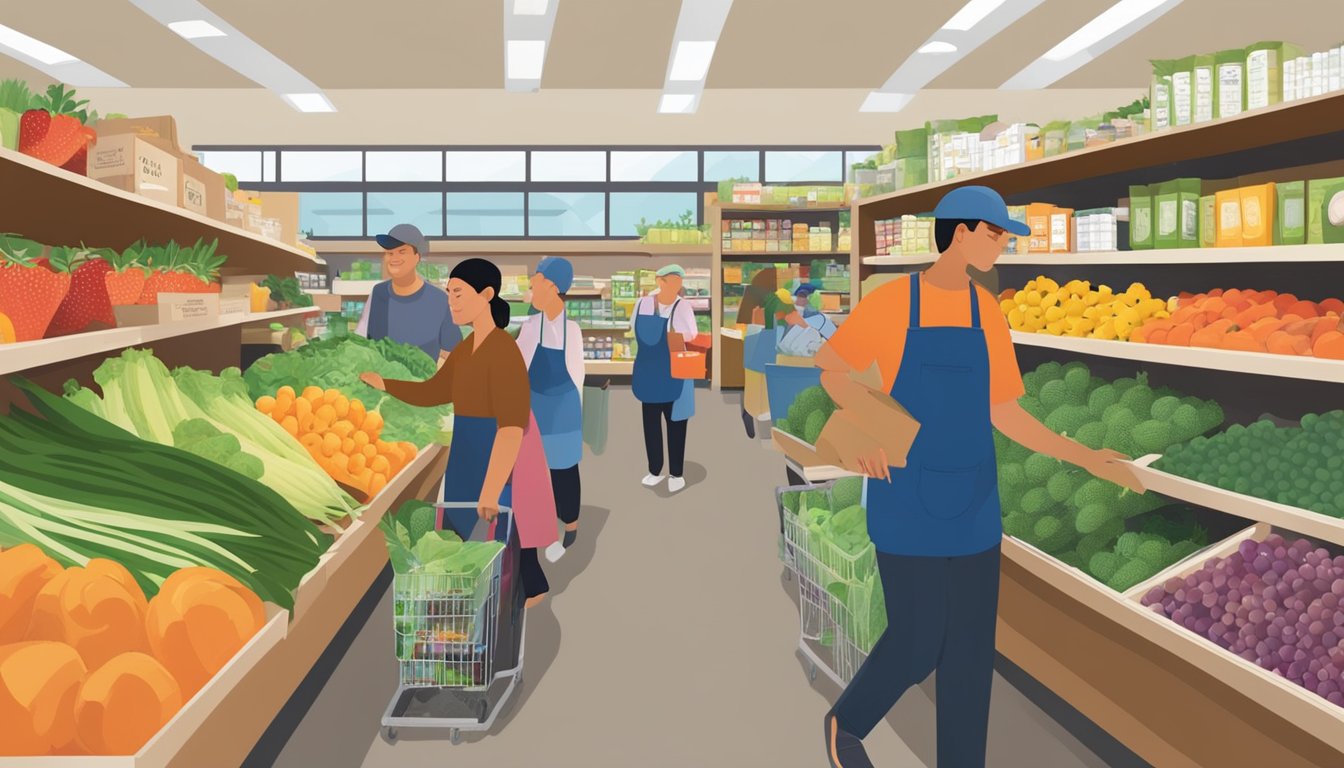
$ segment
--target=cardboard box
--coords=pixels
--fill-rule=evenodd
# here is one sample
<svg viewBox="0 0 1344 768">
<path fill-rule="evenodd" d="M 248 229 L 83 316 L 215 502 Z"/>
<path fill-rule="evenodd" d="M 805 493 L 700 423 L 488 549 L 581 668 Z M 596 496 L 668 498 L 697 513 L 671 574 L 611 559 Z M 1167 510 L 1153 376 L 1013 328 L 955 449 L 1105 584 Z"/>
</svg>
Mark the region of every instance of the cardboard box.
<svg viewBox="0 0 1344 768">
<path fill-rule="evenodd" d="M 1319 244 L 1327 242 L 1324 237 L 1324 233 L 1326 226 L 1326 211 L 1328 202 L 1334 196 L 1326 194 L 1344 184 L 1344 177 L 1311 179 L 1307 183 L 1306 201 L 1307 219 L 1307 244 Z"/>
<path fill-rule="evenodd" d="M 1193 178 L 1173 179 L 1157 186 L 1154 202 L 1156 226 L 1153 246 L 1161 249 L 1199 247 L 1198 213 L 1201 181 Z"/>
<path fill-rule="evenodd" d="M 1028 253 L 1049 253 L 1051 241 L 1051 215 L 1054 210 L 1054 206 L 1046 203 L 1032 203 L 1027 206 L 1027 223 L 1031 230 L 1028 242 Z"/>
<path fill-rule="evenodd" d="M 904 468 L 909 451 L 920 428 L 919 423 L 903 408 L 887 394 L 865 386 L 864 391 L 869 397 L 853 407 L 837 410 L 827 422 L 817 441 L 817 456 L 821 463 L 840 467 L 852 472 L 861 471 L 857 459 L 861 455 L 869 455 L 879 448 L 884 451 L 890 466 Z"/>
<path fill-rule="evenodd" d="M 159 322 L 158 306 L 150 304 L 142 305 L 137 304 L 133 305 L 114 305 L 113 310 L 118 327 L 132 327 L 154 325 Z"/>
<path fill-rule="evenodd" d="M 1153 249 L 1155 240 L 1155 231 L 1153 219 L 1153 198 L 1149 186 L 1129 186 L 1129 206 L 1130 212 L 1129 235 L 1130 248 L 1134 250 Z"/>
<path fill-rule="evenodd" d="M 181 179 L 178 206 L 218 221 L 226 221 L 226 199 L 228 191 L 223 177 L 207 168 L 190 155 L 183 155 L 179 158 L 181 162 Z"/>
<path fill-rule="evenodd" d="M 104 118 L 95 125 L 99 137 L 117 135 L 134 135 L 179 157 L 184 154 L 178 143 L 176 123 L 173 116 L 163 116 L 139 117 L 110 120 Z"/>
<path fill-rule="evenodd" d="M 221 311 L 219 294 L 211 293 L 159 293 L 158 316 L 160 323 L 210 319 L 220 316 Z"/>
<path fill-rule="evenodd" d="M 115 187 L 168 205 L 177 206 L 180 192 L 180 162 L 174 154 L 134 135 L 122 134 L 101 137 L 89 152 L 88 177 Z"/>
<path fill-rule="evenodd" d="M 221 295 L 218 300 L 218 312 L 220 317 L 239 315 L 245 315 L 250 312 L 251 304 L 250 297 L 245 296 L 241 297 L 230 297 L 226 298 Z"/>
<path fill-rule="evenodd" d="M 1297 181 L 1276 184 L 1277 207 L 1274 225 L 1274 235 L 1273 244 L 1278 245 L 1287 245 L 1304 244 L 1306 240 L 1306 212 L 1305 189 L 1306 185 L 1304 181 Z"/>
<path fill-rule="evenodd" d="M 286 244 L 296 244 L 301 238 L 299 227 L 299 194 L 294 192 L 266 192 L 262 199 L 262 211 L 265 217 L 276 221 L 278 230 L 277 239 Z"/>
</svg>

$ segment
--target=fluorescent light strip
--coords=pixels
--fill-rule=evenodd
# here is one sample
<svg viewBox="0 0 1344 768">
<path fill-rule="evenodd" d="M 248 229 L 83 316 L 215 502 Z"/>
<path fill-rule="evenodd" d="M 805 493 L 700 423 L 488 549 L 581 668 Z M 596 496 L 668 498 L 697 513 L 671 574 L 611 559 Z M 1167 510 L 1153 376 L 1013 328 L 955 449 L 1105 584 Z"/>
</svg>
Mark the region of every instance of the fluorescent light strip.
<svg viewBox="0 0 1344 768">
<path fill-rule="evenodd" d="M 716 41 L 679 41 L 676 46 L 668 80 L 679 82 L 689 82 L 702 81 L 706 78 L 716 46 Z"/>
<path fill-rule="evenodd" d="M 53 78 L 75 86 L 88 87 L 125 87 L 127 84 L 69 53 L 5 25 L 0 25 L 0 52 L 43 72 Z"/>
<path fill-rule="evenodd" d="M 511 80 L 540 80 L 543 71 L 547 42 L 543 40 L 508 40 L 506 54 L 506 66 L 507 78 Z"/>
<path fill-rule="evenodd" d="M 915 94 L 974 50 L 1040 5 L 1045 0 L 969 0 L 937 31 L 906 59 L 881 88 L 870 93 L 860 108 L 864 112 L 896 112 L 907 106 Z"/>
<path fill-rule="evenodd" d="M 247 78 L 279 95 L 289 104 L 300 111 L 336 111 L 319 87 L 284 61 L 236 29 L 196 0 L 129 0 L 132 4 L 152 18 L 181 35 L 198 49 Z M 218 34 L 211 33 L 205 27 L 213 28 Z M 320 97 L 321 103 L 314 100 L 313 96 Z M 317 108 L 306 109 L 299 104 Z"/>
<path fill-rule="evenodd" d="M 693 94 L 665 94 L 661 97 L 658 112 L 668 114 L 683 114 L 693 112 L 699 97 Z"/>
<path fill-rule="evenodd" d="M 1180 4 L 1183 0 L 1120 0 L 1114 4 L 1013 76 L 1000 87 L 1006 90 L 1033 90 L 1047 87 L 1092 61 L 1121 42 L 1129 38 Z"/>
<path fill-rule="evenodd" d="M 693 113 L 697 110 L 707 76 L 723 26 L 732 6 L 732 0 L 682 0 L 673 41 L 673 48 L 665 78 L 664 93 L 659 105 L 659 113 L 685 114 Z"/>
<path fill-rule="evenodd" d="M 547 14 L 548 4 L 548 0 L 513 0 L 513 14 L 523 16 L 541 16 Z"/>
<path fill-rule="evenodd" d="M 538 91 L 540 87 L 555 18 L 558 12 L 559 0 L 503 0 L 505 49 L 505 90 L 520 92 Z"/>
</svg>

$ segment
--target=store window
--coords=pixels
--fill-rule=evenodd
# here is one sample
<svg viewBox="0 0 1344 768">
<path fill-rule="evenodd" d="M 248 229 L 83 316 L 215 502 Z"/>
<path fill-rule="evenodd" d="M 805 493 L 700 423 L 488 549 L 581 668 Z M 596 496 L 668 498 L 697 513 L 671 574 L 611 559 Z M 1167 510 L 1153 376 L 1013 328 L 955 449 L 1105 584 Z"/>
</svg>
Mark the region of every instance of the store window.
<svg viewBox="0 0 1344 768">
<path fill-rule="evenodd" d="M 526 180 L 526 153 L 522 151 L 450 151 L 445 153 L 446 180 L 452 182 L 520 182 Z"/>
<path fill-rule="evenodd" d="M 693 182 L 698 180 L 697 152 L 691 151 L 611 151 L 611 182 Z"/>
<path fill-rule="evenodd" d="M 854 165 L 864 163 L 869 159 L 878 156 L 878 152 L 868 150 L 866 151 L 853 151 L 845 153 L 845 160 L 844 167 L 847 174 Z"/>
<path fill-rule="evenodd" d="M 364 211 L 363 193 L 357 192 L 326 193 L 315 192 L 301 192 L 300 197 L 300 229 L 317 237 L 363 237 Z"/>
<path fill-rule="evenodd" d="M 704 151 L 704 182 L 714 182 L 730 179 L 745 179 L 749 181 L 759 181 L 760 169 L 760 153 L 756 151 Z"/>
<path fill-rule="evenodd" d="M 443 162 L 442 153 L 431 151 L 372 151 L 365 154 L 365 180 L 371 182 L 443 182 Z"/>
<path fill-rule="evenodd" d="M 197 153 L 200 162 L 215 173 L 228 173 L 233 175 L 241 182 L 262 182 L 262 153 L 258 151 L 203 151 Z"/>
<path fill-rule="evenodd" d="M 842 151 L 766 151 L 766 183 L 842 182 Z"/>
<path fill-rule="evenodd" d="M 531 153 L 531 180 L 537 182 L 599 182 L 606 181 L 606 153 L 602 151 L 537 151 Z"/>
<path fill-rule="evenodd" d="M 626 237 L 638 235 L 637 227 L 642 222 L 651 225 L 659 221 L 678 221 L 688 212 L 696 224 L 697 193 L 611 193 L 610 237 Z"/>
<path fill-rule="evenodd" d="M 281 157 L 281 180 L 285 182 L 358 182 L 362 180 L 362 153 L 358 151 L 330 151 L 286 150 Z"/>
<path fill-rule="evenodd" d="M 262 153 L 262 181 L 268 183 L 277 181 L 278 176 L 277 171 L 277 152 L 273 150 L 269 150 Z"/>
<path fill-rule="evenodd" d="M 447 217 L 447 235 L 453 237 L 520 237 L 524 235 L 524 195 L 520 192 L 499 193 L 448 193 L 446 201 Z"/>
<path fill-rule="evenodd" d="M 427 236 L 441 236 L 443 232 L 443 194 L 436 192 L 416 192 L 402 193 L 368 192 L 367 197 L 367 218 L 366 231 L 371 235 L 386 233 L 396 224 L 409 223 L 418 227 Z"/>
<path fill-rule="evenodd" d="M 528 210 L 528 234 L 533 237 L 600 237 L 605 235 L 605 195 L 601 193 L 529 193 Z"/>
</svg>

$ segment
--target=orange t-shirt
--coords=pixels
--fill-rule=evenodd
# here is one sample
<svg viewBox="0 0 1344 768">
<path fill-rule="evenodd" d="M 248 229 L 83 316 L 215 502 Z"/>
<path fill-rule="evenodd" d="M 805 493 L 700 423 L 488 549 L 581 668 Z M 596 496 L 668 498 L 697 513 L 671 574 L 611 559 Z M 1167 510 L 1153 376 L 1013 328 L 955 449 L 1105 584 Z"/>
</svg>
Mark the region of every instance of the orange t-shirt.
<svg viewBox="0 0 1344 768">
<path fill-rule="evenodd" d="M 867 371 L 875 361 L 879 368 L 884 390 L 889 391 L 900 369 L 910 312 L 910 280 L 898 279 L 882 285 L 863 298 L 827 343 L 852 367 L 859 371 Z M 990 398 L 992 405 L 1019 399 L 1025 392 L 1009 328 L 998 302 L 989 291 L 977 284 L 976 291 L 980 304 L 980 318 L 988 350 L 990 373 Z M 926 327 L 969 327 L 971 319 L 967 288 L 946 291 L 923 280 L 921 287 L 921 326 Z"/>
</svg>

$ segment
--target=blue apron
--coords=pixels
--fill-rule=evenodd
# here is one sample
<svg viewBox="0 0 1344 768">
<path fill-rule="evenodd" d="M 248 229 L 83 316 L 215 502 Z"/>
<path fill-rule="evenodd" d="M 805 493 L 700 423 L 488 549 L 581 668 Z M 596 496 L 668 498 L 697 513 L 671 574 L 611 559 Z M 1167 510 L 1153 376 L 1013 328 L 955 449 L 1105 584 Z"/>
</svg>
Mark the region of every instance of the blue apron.
<svg viewBox="0 0 1344 768">
<path fill-rule="evenodd" d="M 567 369 L 565 356 L 567 344 L 567 314 L 562 314 L 560 319 L 562 334 L 562 347 L 558 349 L 547 348 L 543 345 L 545 317 L 542 317 L 538 343 L 528 370 L 532 406 L 541 436 L 549 469 L 565 469 L 576 466 L 582 458 L 582 408 L 579 393 Z"/>
<path fill-rule="evenodd" d="M 443 501 L 476 503 L 480 497 L 497 431 L 497 422 L 495 418 L 454 415 L 454 427 L 448 463 L 444 478 Z M 440 527 L 453 529 L 465 540 L 469 538 L 479 518 L 476 508 L 446 509 Z M 499 504 L 504 507 L 512 507 L 511 478 L 501 493 Z"/>
<path fill-rule="evenodd" d="M 783 327 L 777 326 L 773 328 L 765 328 L 755 333 L 748 333 L 744 339 L 744 369 L 764 374 L 767 365 L 775 364 L 777 357 L 777 348 L 779 341 L 783 334 Z"/>
<path fill-rule="evenodd" d="M 668 331 L 679 300 L 674 303 L 668 318 L 663 318 L 658 314 L 656 297 L 649 300 L 654 312 L 647 315 L 639 314 L 637 304 L 634 328 L 638 346 L 633 368 L 632 385 L 633 393 L 640 402 L 653 404 L 672 403 L 682 397 L 686 382 L 671 377 L 670 351 L 667 339 Z"/>
<path fill-rule="evenodd" d="M 951 557 L 981 553 L 1001 543 L 1002 527 L 990 414 L 989 361 L 974 284 L 970 285 L 971 328 L 920 326 L 920 278 L 913 276 L 910 285 L 910 319 L 900 368 L 889 394 L 921 424 L 904 468 L 890 468 L 891 482 L 869 479 L 866 486 L 869 534 L 880 552 L 899 555 Z"/>
</svg>

